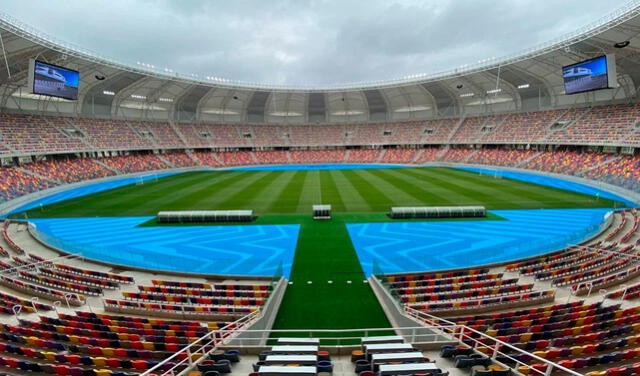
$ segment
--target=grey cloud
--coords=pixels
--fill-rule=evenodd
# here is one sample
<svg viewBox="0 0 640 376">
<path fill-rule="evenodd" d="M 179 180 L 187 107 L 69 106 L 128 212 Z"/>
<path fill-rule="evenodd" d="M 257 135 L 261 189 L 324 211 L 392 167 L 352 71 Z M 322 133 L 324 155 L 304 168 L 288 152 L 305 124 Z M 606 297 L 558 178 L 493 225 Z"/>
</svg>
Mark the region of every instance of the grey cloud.
<svg viewBox="0 0 640 376">
<path fill-rule="evenodd" d="M 284 0 L 266 1 L 254 0 L 218 1 L 196 0 L 58 0 L 0 0 L 0 5 L 4 11 L 53 36 L 129 63 L 141 61 L 187 73 L 225 77 L 241 81 L 295 84 L 349 82 L 395 78 L 412 74 L 437 72 L 492 56 L 498 57 L 519 51 L 581 27 L 624 4 L 625 0 L 602 1 L 584 0 L 545 1 L 517 0 L 441 0 L 419 1 Z"/>
</svg>

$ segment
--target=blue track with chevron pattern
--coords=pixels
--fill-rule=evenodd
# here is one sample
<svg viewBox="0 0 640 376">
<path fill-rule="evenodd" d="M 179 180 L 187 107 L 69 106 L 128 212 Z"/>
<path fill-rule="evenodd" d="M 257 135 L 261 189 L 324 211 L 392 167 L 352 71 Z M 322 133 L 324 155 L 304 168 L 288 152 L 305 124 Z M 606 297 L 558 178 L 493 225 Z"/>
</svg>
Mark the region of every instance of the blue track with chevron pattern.
<svg viewBox="0 0 640 376">
<path fill-rule="evenodd" d="M 154 217 L 98 217 L 91 218 L 31 219 L 44 241 L 70 253 L 79 253 L 86 257 L 112 263 L 137 267 L 173 271 L 199 273 L 261 276 L 280 275 L 289 276 L 300 225 L 254 225 L 218 226 L 136 227 Z"/>
<path fill-rule="evenodd" d="M 512 260 L 536 255 L 562 248 L 580 241 L 598 232 L 598 225 L 602 223 L 606 214 L 611 209 L 541 209 L 537 210 L 492 210 L 491 212 L 506 220 L 406 222 L 388 222 L 382 223 L 348 224 L 348 230 L 363 269 L 367 275 L 374 273 L 396 273 L 460 268 Z"/>
</svg>

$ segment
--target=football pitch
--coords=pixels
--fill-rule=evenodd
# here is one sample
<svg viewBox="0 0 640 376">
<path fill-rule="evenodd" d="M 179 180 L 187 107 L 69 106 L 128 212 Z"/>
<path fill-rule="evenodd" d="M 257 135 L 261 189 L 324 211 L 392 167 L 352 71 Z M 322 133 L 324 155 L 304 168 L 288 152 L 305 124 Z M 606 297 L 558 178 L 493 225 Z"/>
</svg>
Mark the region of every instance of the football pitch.
<svg viewBox="0 0 640 376">
<path fill-rule="evenodd" d="M 215 210 L 252 209 L 258 217 L 257 224 L 301 224 L 299 235 L 288 287 L 274 326 L 275 329 L 381 328 L 390 326 L 365 277 L 345 224 L 390 221 L 384 214 L 393 206 L 442 206 L 481 205 L 491 209 L 594 208 L 624 206 L 610 200 L 555 188 L 448 168 L 388 168 L 384 169 L 320 170 L 213 171 L 190 172 L 136 185 L 131 185 L 57 203 L 27 211 L 30 218 L 156 215 L 160 210 Z M 315 204 L 331 204 L 335 215 L 331 221 L 315 221 L 311 219 L 311 207 Z M 152 220 L 144 226 L 158 226 Z M 488 220 L 501 219 L 491 215 Z"/>
<path fill-rule="evenodd" d="M 315 204 L 331 204 L 334 212 L 355 213 L 387 212 L 391 206 L 441 206 L 482 205 L 490 209 L 584 208 L 593 207 L 612 207 L 615 203 L 609 200 L 574 192 L 508 179 L 497 179 L 491 176 L 447 168 L 399 168 L 395 169 L 313 170 L 229 171 L 197 172 L 185 173 L 138 185 L 131 185 L 34 209 L 26 213 L 32 217 L 65 217 L 153 215 L 162 210 L 216 210 L 251 209 L 256 214 L 311 214 L 311 206 Z"/>
</svg>

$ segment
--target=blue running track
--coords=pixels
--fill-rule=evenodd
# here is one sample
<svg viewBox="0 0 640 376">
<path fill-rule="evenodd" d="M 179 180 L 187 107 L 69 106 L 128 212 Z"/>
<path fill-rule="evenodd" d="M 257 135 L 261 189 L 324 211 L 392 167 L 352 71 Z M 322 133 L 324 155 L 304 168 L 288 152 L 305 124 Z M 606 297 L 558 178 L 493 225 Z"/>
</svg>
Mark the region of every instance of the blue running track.
<svg viewBox="0 0 640 376">
<path fill-rule="evenodd" d="M 89 258 L 112 263 L 152 269 L 198 273 L 266 276 L 280 275 L 289 276 L 299 231 L 299 225 L 272 225 L 136 227 L 154 217 L 100 217 L 88 218 L 31 219 L 46 242 L 63 249 L 70 253 L 79 253 Z"/>
<path fill-rule="evenodd" d="M 347 227 L 363 269 L 367 275 L 383 273 L 393 273 L 461 268 L 505 261 L 537 255 L 562 248 L 595 234 L 609 209 L 540 209 L 536 210 L 496 210 L 490 211 L 506 220 L 497 220 L 402 222 L 371 223 L 363 224 L 348 224 Z"/>
</svg>

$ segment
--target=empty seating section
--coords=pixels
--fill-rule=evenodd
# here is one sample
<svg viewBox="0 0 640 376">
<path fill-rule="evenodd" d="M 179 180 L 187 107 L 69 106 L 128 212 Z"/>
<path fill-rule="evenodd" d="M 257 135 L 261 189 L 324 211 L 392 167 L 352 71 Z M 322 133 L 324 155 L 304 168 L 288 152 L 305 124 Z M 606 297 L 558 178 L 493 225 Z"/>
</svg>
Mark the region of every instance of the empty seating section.
<svg viewBox="0 0 640 376">
<path fill-rule="evenodd" d="M 455 144 L 456 143 L 470 142 L 475 141 L 481 137 L 482 133 L 482 128 L 485 123 L 489 121 L 488 117 L 470 117 L 465 119 L 452 137 L 450 141 Z"/>
<path fill-rule="evenodd" d="M 107 165 L 111 168 L 115 169 L 123 173 L 130 173 L 157 170 L 169 168 L 164 162 L 154 155 L 148 154 L 144 155 L 125 155 L 107 158 L 101 158 L 99 161 Z"/>
<path fill-rule="evenodd" d="M 30 272 L 20 271 L 18 274 L 20 278 L 26 281 L 32 282 L 58 290 L 75 292 L 90 295 L 94 295 L 96 296 L 102 294 L 102 289 L 98 287 L 93 287 L 80 283 L 73 283 L 54 278 L 49 278 L 45 276 Z"/>
<path fill-rule="evenodd" d="M 55 124 L 65 122 L 64 118 L 59 118 L 46 116 L 28 115 L 21 115 L 4 113 L 0 113 L 0 139 L 3 146 L 3 152 L 22 154 L 35 154 L 70 151 L 78 151 L 90 149 L 77 138 L 68 136 L 58 129 Z"/>
<path fill-rule="evenodd" d="M 116 150 L 149 149 L 152 147 L 152 143 L 147 139 L 141 137 L 124 121 L 105 119 L 94 119 L 76 118 L 71 121 L 77 130 L 85 135 L 84 140 L 97 149 Z"/>
<path fill-rule="evenodd" d="M 251 146 L 250 140 L 251 142 L 252 135 L 243 135 L 234 125 L 214 125 L 210 126 L 206 126 L 206 132 L 208 132 L 212 138 L 216 147 L 230 147 Z"/>
<path fill-rule="evenodd" d="M 415 159 L 419 156 L 420 149 L 411 149 L 404 148 L 400 149 L 387 149 L 383 158 L 384 162 L 391 163 L 413 163 Z"/>
<path fill-rule="evenodd" d="M 551 172 L 556 173 L 574 175 L 578 175 L 584 171 L 597 165 L 607 160 L 610 156 L 606 154 L 594 153 L 580 153 L 572 151 L 558 151 L 554 152 L 545 152 L 528 161 L 520 167 Z"/>
<path fill-rule="evenodd" d="M 623 187 L 640 193 L 640 155 L 633 156 L 627 155 L 619 158 L 614 158 L 609 162 L 587 172 L 585 177 L 596 180 Z"/>
<path fill-rule="evenodd" d="M 0 284 L 10 289 L 19 291 L 30 296 L 38 296 L 53 301 L 57 300 L 67 302 L 72 305 L 77 306 L 84 304 L 85 298 L 82 294 L 69 293 L 53 288 L 45 287 L 41 285 L 22 281 L 22 280 L 4 275 L 0 275 Z"/>
<path fill-rule="evenodd" d="M 25 164 L 22 167 L 45 177 L 48 179 L 63 183 L 72 183 L 80 181 L 106 177 L 115 175 L 116 173 L 91 159 L 87 158 L 80 158 L 76 159 L 50 160 Z"/>
<path fill-rule="evenodd" d="M 640 105 L 636 103 L 591 107 L 463 118 L 461 125 L 459 118 L 416 121 L 345 125 L 337 124 L 307 125 L 243 125 L 151 122 L 9 114 L 1 114 L 0 119 L 0 133 L 2 137 L 0 153 L 14 153 L 31 154 L 47 152 L 80 151 L 93 149 L 118 150 L 151 149 L 155 147 L 170 148 L 232 147 L 255 146 L 324 146 L 401 144 L 486 143 L 531 143 L 542 142 L 556 144 L 619 144 L 638 145 L 640 132 L 635 126 L 640 114 Z"/>
<path fill-rule="evenodd" d="M 609 231 L 604 240 L 587 246 L 573 246 L 546 256 L 522 262 L 513 263 L 506 266 L 506 270 L 534 276 L 536 280 L 544 281 L 549 280 L 556 286 L 568 286 L 575 295 L 589 294 L 593 291 L 614 286 L 640 275 L 640 250 L 635 245 L 639 222 L 637 209 L 615 211 L 614 225 Z M 614 298 L 621 297 L 624 292 L 620 290 L 608 295 Z M 630 292 L 635 292 L 635 286 Z"/>
<path fill-rule="evenodd" d="M 564 128 L 555 132 L 548 137 L 547 141 L 554 143 L 593 144 L 617 144 L 631 133 L 640 114 L 640 106 L 637 104 L 619 104 L 621 105 L 599 106 L 587 110 L 578 116 L 575 121 Z"/>
<path fill-rule="evenodd" d="M 97 375 L 138 374 L 155 366 L 160 361 L 170 356 L 205 334 L 211 329 L 226 326 L 228 322 L 212 322 L 208 326 L 202 323 L 189 321 L 172 321 L 79 312 L 75 314 L 65 314 L 59 313 L 57 318 L 40 316 L 39 321 L 20 319 L 18 325 L 0 324 L 0 353 L 18 356 L 19 360 L 1 356 L 0 366 L 45 374 L 72 375 Z M 169 362 L 163 370 L 173 367 L 175 363 Z M 179 356 L 177 360 L 186 359 Z"/>
<path fill-rule="evenodd" d="M 247 129 L 242 133 L 250 133 L 252 136 L 251 140 L 253 145 L 258 147 L 261 146 L 288 146 L 292 135 L 289 127 L 272 125 L 256 125 Z"/>
<path fill-rule="evenodd" d="M 493 149 L 482 149 L 471 155 L 467 162 L 473 164 L 480 164 L 500 166 L 516 167 L 525 161 L 536 155 L 537 152 L 532 150 L 523 150 Z"/>
<path fill-rule="evenodd" d="M 246 151 L 238 151 L 234 152 L 228 151 L 230 152 L 222 152 L 216 153 L 216 159 L 220 160 L 223 165 L 226 166 L 253 165 L 258 164 L 254 157 L 252 152 Z"/>
<path fill-rule="evenodd" d="M 199 152 L 193 152 L 193 156 L 201 165 L 211 167 L 219 167 L 224 166 L 222 162 L 214 153 L 210 152 L 201 151 Z"/>
<path fill-rule="evenodd" d="M 280 142 L 272 145 L 310 146 L 333 146 L 344 145 L 348 143 L 347 132 L 344 125 L 303 125 L 299 126 L 279 127 L 273 128 L 284 128 L 279 132 L 274 131 L 275 134 L 289 134 L 290 137 L 279 140 Z M 253 126 L 254 130 L 260 128 L 259 126 Z M 288 143 L 282 143 L 282 140 L 288 140 Z M 264 147 L 269 145 L 262 144 Z"/>
<path fill-rule="evenodd" d="M 607 294 L 606 297 L 609 299 L 618 299 L 631 300 L 636 299 L 640 297 L 640 283 L 635 283 L 625 288 L 622 288 Z"/>
<path fill-rule="evenodd" d="M 519 292 L 514 294 L 484 297 L 476 299 L 470 298 L 462 300 L 450 301 L 439 301 L 434 303 L 413 305 L 409 304 L 405 305 L 409 308 L 421 311 L 426 311 L 441 315 L 449 315 L 454 313 L 466 311 L 477 312 L 483 312 L 517 306 L 538 304 L 553 301 L 555 296 L 556 290 L 543 290 L 541 291 L 530 291 L 522 293 Z"/>
<path fill-rule="evenodd" d="M 421 143 L 426 144 L 443 144 L 448 142 L 451 135 L 460 121 L 458 118 L 452 118 L 448 119 L 443 119 L 425 122 L 422 128 L 422 134 Z"/>
<path fill-rule="evenodd" d="M 53 307 L 47 304 L 40 303 L 18 297 L 4 292 L 0 292 L 0 311 L 5 314 L 14 314 L 13 307 L 16 306 L 21 306 L 22 312 L 26 312 L 30 313 L 35 312 L 38 310 L 48 311 L 53 310 Z"/>
<path fill-rule="evenodd" d="M 356 145 L 381 144 L 383 143 L 383 135 L 385 131 L 389 130 L 386 124 L 370 124 L 366 126 L 355 126 L 351 128 L 351 130 L 346 132 L 347 144 Z M 393 139 L 390 136 L 389 139 Z"/>
<path fill-rule="evenodd" d="M 42 178 L 25 172 L 21 169 L 16 167 L 8 167 L 4 166 L 0 168 L 0 202 L 6 201 L 28 194 L 56 186 L 54 182 Z"/>
<path fill-rule="evenodd" d="M 291 163 L 340 163 L 345 162 L 345 154 L 349 152 L 340 149 L 336 150 L 330 150 L 294 150 L 289 152 Z"/>
<path fill-rule="evenodd" d="M 442 153 L 446 150 L 442 148 L 428 148 L 418 152 L 416 159 L 412 162 L 418 164 L 437 161 Z"/>
<path fill-rule="evenodd" d="M 371 163 L 380 162 L 382 150 L 376 149 L 354 149 L 347 151 L 348 155 L 348 161 L 352 162 L 361 163 Z"/>
<path fill-rule="evenodd" d="M 128 123 L 140 136 L 140 137 L 148 139 L 151 143 L 156 144 L 161 147 L 170 148 L 184 148 L 185 146 L 178 134 L 174 130 L 169 123 L 159 122 L 147 122 L 133 121 Z"/>
<path fill-rule="evenodd" d="M 289 161 L 288 152 L 284 151 L 257 151 L 253 153 L 259 164 L 285 164 L 290 163 Z"/>
<path fill-rule="evenodd" d="M 202 124 L 180 123 L 175 123 L 176 128 L 180 133 L 188 146 L 196 148 L 201 147 L 213 147 L 213 142 L 212 133 L 207 126 Z"/>
<path fill-rule="evenodd" d="M 549 130 L 549 128 L 557 118 L 563 114 L 560 110 L 550 110 L 546 111 L 510 114 L 498 129 L 485 135 L 481 140 L 488 143 L 526 143 L 539 141 L 543 139 Z"/>
<path fill-rule="evenodd" d="M 543 371 L 547 365 L 534 358 L 530 354 L 556 363 L 569 369 L 588 375 L 634 375 L 639 352 L 636 346 L 640 338 L 640 327 L 638 323 L 640 316 L 640 308 L 636 307 L 623 309 L 618 305 L 603 306 L 602 303 L 585 304 L 581 301 L 565 304 L 536 308 L 528 310 L 510 311 L 485 315 L 480 315 L 451 318 L 450 321 L 470 327 L 527 352 L 518 353 L 507 348 L 502 348 L 503 355 L 498 355 L 496 360 L 515 368 L 522 374 L 538 374 L 534 370 Z M 477 346 L 476 350 L 489 356 L 493 354 L 492 346 Z M 467 330 L 465 340 L 470 347 L 472 343 L 471 338 L 481 338 L 476 334 Z M 443 347 L 442 356 L 447 358 L 454 349 Z M 459 349 L 471 349 L 463 346 Z M 515 360 L 522 362 L 516 365 Z"/>
<path fill-rule="evenodd" d="M 139 292 L 122 292 L 123 299 L 104 299 L 105 310 L 113 312 L 132 313 L 151 312 L 169 317 L 176 317 L 181 315 L 203 319 L 223 317 L 230 315 L 237 318 L 256 311 L 265 304 L 271 290 L 270 284 L 212 284 L 206 283 L 153 280 L 151 286 L 138 286 Z"/>
<path fill-rule="evenodd" d="M 473 155 L 477 150 L 465 148 L 452 148 L 448 150 L 443 156 L 441 161 L 463 163 L 467 161 L 467 159 Z"/>
<path fill-rule="evenodd" d="M 105 311 L 121 313 L 138 314 L 152 316 L 177 318 L 210 319 L 215 319 L 226 316 L 237 319 L 254 312 L 258 312 L 258 308 L 243 306 L 218 306 L 196 305 L 169 304 L 159 303 L 147 303 L 142 301 L 138 301 L 121 299 L 103 299 Z"/>
<path fill-rule="evenodd" d="M 554 300 L 555 290 L 536 291 L 533 284 L 519 284 L 517 278 L 503 279 L 502 273 L 489 273 L 489 269 L 466 269 L 460 271 L 452 272 L 391 275 L 380 276 L 381 281 L 387 290 L 402 304 L 407 308 L 420 311 L 426 311 L 438 315 L 445 315 L 462 311 L 473 311 L 478 312 L 491 310 L 501 306 L 531 305 Z"/>
<path fill-rule="evenodd" d="M 11 223 L 11 221 L 5 219 L 3 223 L 2 232 L 2 236 L 6 243 L 9 245 L 13 252 L 20 254 L 24 254 L 25 252 L 21 247 L 12 240 L 9 234 L 8 229 Z M 3 251 L 5 251 L 6 252 L 7 251 L 3 249 Z"/>
<path fill-rule="evenodd" d="M 192 167 L 198 164 L 193 160 L 189 154 L 185 153 L 181 153 L 175 152 L 177 153 L 164 153 L 159 156 L 166 161 L 172 166 L 177 168 Z"/>
</svg>

